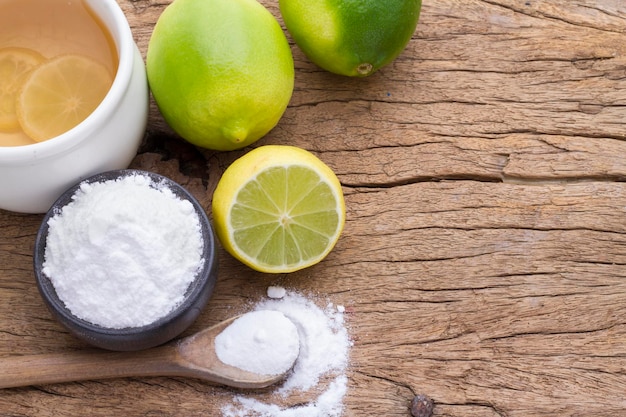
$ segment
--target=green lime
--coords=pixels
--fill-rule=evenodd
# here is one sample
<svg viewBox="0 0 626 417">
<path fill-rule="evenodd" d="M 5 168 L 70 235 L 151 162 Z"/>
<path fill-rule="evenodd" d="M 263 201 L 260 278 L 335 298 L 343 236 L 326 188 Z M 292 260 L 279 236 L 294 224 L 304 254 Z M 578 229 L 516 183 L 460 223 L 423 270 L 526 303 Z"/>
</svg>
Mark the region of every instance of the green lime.
<svg viewBox="0 0 626 417">
<path fill-rule="evenodd" d="M 221 178 L 213 195 L 212 206 L 213 217 L 216 233 L 223 247 L 234 257 L 255 270 L 271 273 L 283 273 L 292 272 L 318 263 L 332 250 L 340 236 L 345 222 L 345 206 L 341 185 L 332 170 L 312 153 L 296 147 L 280 145 L 266 145 L 255 149 L 244 155 L 228 167 Z"/>
<path fill-rule="evenodd" d="M 403 51 L 413 35 L 417 25 L 421 8 L 421 0 L 279 0 L 279 7 L 287 29 L 296 43 L 312 62 L 324 69 L 334 73 L 349 76 L 368 76 L 392 61 Z"/>
<path fill-rule="evenodd" d="M 148 79 L 153 96 L 165 120 L 181 137 L 198 146 L 216 150 L 233 150 L 249 145 L 264 136 L 276 125 L 286 109 L 293 91 L 294 79 L 294 66 L 290 48 L 284 33 L 273 15 L 256 0 L 175 0 L 162 13 L 156 24 L 148 46 L 146 62 Z"/>
</svg>

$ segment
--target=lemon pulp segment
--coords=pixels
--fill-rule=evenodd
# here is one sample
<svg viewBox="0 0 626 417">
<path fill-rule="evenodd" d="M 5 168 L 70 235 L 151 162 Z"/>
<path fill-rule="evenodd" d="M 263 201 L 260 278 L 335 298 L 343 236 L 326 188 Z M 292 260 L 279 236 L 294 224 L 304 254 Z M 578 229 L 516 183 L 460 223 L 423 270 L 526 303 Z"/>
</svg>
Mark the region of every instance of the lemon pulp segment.
<svg viewBox="0 0 626 417">
<path fill-rule="evenodd" d="M 255 179 L 246 184 L 239 193 L 230 213 L 230 222 L 233 228 L 233 239 L 235 244 L 250 258 L 261 264 L 286 267 L 299 265 L 325 252 L 334 238 L 340 223 L 340 216 L 337 210 L 337 204 L 329 185 L 321 180 L 317 173 L 305 167 L 299 166 L 271 168 L 263 172 Z"/>
</svg>

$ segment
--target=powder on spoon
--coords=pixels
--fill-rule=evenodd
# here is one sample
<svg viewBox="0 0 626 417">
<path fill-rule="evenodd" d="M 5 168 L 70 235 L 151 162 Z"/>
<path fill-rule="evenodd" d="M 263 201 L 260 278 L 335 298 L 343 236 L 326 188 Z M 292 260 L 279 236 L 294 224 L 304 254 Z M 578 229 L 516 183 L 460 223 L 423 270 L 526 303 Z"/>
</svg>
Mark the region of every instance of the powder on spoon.
<svg viewBox="0 0 626 417">
<path fill-rule="evenodd" d="M 114 180 L 81 184 L 71 201 L 50 219 L 42 272 L 50 279 L 59 297 L 75 316 L 97 325 L 108 328 L 138 327 L 152 323 L 168 314 L 182 302 L 186 291 L 202 265 L 203 242 L 199 218 L 190 202 L 178 197 L 165 184 L 157 183 L 147 176 L 136 174 Z"/>
<path fill-rule="evenodd" d="M 348 380 L 346 374 L 351 342 L 344 324 L 343 309 L 336 309 L 330 303 L 324 311 L 311 300 L 296 292 L 287 292 L 282 298 L 262 300 L 255 306 L 254 311 L 264 311 L 268 310 L 280 312 L 295 324 L 299 332 L 300 348 L 299 356 L 292 370 L 282 385 L 277 387 L 273 393 L 286 400 L 293 393 L 306 393 L 313 390 L 319 391 L 319 386 L 322 378 L 331 380 L 326 387 L 311 401 L 291 407 L 282 407 L 278 404 L 263 402 L 253 396 L 236 395 L 231 403 L 222 408 L 222 417 L 249 417 L 253 416 L 274 417 L 340 417 L 343 410 L 343 399 L 346 393 Z"/>
<path fill-rule="evenodd" d="M 216 337 L 215 342 L 216 354 L 223 363 L 251 372 L 263 375 L 276 375 L 286 373 L 292 366 L 299 354 L 299 337 L 297 327 L 280 311 L 261 310 L 247 313 L 236 319 Z"/>
</svg>

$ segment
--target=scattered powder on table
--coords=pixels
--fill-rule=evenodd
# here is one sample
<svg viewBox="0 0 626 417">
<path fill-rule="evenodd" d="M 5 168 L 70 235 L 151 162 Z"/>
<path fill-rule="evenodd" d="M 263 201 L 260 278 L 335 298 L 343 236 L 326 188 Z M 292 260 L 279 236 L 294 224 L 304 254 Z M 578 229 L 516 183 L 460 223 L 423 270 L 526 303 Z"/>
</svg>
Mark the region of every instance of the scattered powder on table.
<svg viewBox="0 0 626 417">
<path fill-rule="evenodd" d="M 108 328 L 138 327 L 149 324 L 168 314 L 182 302 L 185 293 L 202 265 L 203 242 L 199 218 L 191 203 L 175 195 L 170 188 L 143 175 L 136 174 L 102 182 L 81 184 L 71 202 L 50 218 L 43 268 L 43 272 L 51 281 L 59 297 L 74 315 L 94 324 Z"/>
<path fill-rule="evenodd" d="M 279 311 L 265 310 L 260 310 L 247 313 L 236 319 L 216 337 L 215 342 L 216 354 L 223 363 L 251 372 L 263 375 L 276 375 L 284 373 L 291 368 L 299 354 L 299 335 L 295 324 Z"/>
<path fill-rule="evenodd" d="M 264 402 L 250 395 L 236 395 L 231 403 L 222 408 L 222 416 L 227 417 L 340 417 L 343 411 L 343 399 L 346 393 L 348 381 L 346 374 L 348 364 L 351 342 L 345 326 L 343 313 L 329 304 L 324 310 L 317 306 L 313 301 L 298 293 L 289 291 L 282 298 L 264 300 L 255 305 L 254 311 L 277 311 L 282 313 L 295 324 L 298 330 L 300 343 L 300 352 L 293 369 L 282 384 L 277 386 L 273 392 L 277 397 L 285 399 L 292 395 L 319 391 L 322 381 L 330 381 L 315 398 L 308 402 L 291 407 L 282 407 L 278 404 Z"/>
<path fill-rule="evenodd" d="M 276 286 L 269 286 L 267 290 L 267 296 L 274 299 L 283 298 L 286 294 L 286 290 L 284 287 Z"/>
</svg>

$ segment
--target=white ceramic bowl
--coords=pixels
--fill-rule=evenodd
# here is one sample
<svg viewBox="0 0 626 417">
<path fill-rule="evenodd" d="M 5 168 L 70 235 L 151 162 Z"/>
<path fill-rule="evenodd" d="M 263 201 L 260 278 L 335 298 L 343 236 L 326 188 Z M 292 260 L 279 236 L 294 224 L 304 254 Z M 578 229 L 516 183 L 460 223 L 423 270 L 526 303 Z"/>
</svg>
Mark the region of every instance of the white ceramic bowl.
<svg viewBox="0 0 626 417">
<path fill-rule="evenodd" d="M 82 179 L 101 172 L 126 168 L 135 156 L 143 138 L 147 122 L 149 102 L 148 87 L 144 62 L 134 40 L 126 17 L 115 0 L 87 0 L 91 8 L 107 26 L 114 40 L 119 58 L 119 66 L 112 87 L 98 108 L 86 119 L 74 128 L 50 140 L 30 145 L 11 147 L 0 147 L 0 209 L 26 213 L 45 213 L 65 190 Z"/>
</svg>

